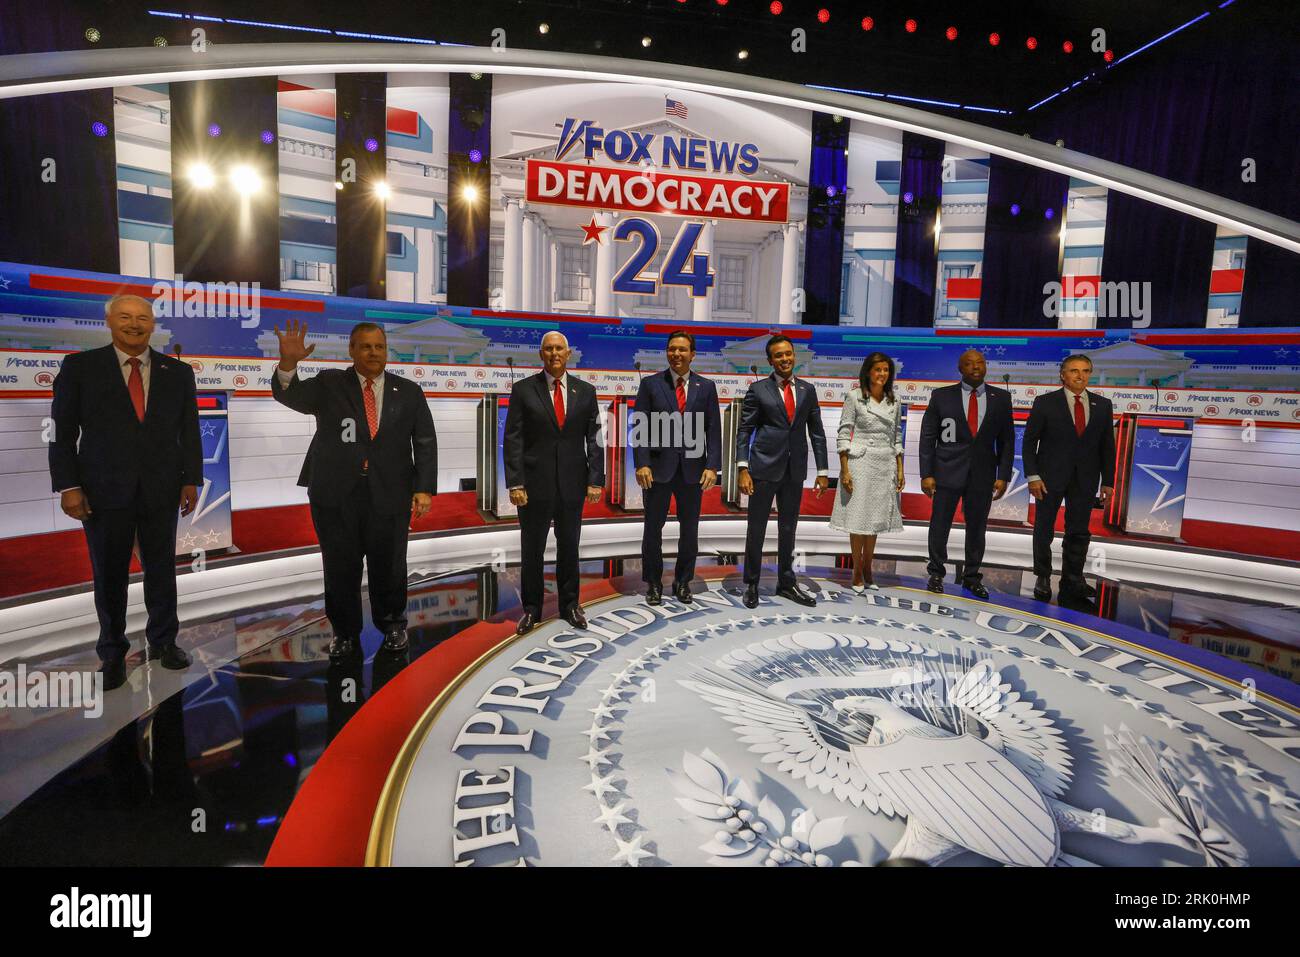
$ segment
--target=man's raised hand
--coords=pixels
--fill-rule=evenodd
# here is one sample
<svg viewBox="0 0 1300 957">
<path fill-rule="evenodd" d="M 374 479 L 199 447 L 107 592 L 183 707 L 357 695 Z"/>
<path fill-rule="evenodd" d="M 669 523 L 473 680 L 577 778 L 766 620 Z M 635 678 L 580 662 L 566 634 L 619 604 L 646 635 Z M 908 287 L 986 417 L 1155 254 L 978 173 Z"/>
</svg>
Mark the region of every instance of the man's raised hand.
<svg viewBox="0 0 1300 957">
<path fill-rule="evenodd" d="M 308 329 L 305 321 L 291 319 L 286 320 L 286 330 L 282 333 L 277 326 L 273 329 L 279 341 L 280 367 L 285 372 L 293 371 L 299 362 L 311 355 L 315 348 L 315 344 L 307 345 L 305 339 Z"/>
</svg>

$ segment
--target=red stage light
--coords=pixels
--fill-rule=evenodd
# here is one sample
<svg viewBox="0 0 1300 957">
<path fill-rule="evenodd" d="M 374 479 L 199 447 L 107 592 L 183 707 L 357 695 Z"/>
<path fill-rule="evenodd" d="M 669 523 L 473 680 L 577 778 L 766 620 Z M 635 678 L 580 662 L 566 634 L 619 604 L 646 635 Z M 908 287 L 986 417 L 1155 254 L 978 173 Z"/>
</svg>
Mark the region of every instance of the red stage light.
<svg viewBox="0 0 1300 957">
<path fill-rule="evenodd" d="M 817 13 L 817 18 L 820 23 L 824 24 L 828 22 L 830 18 L 830 11 L 826 8 L 820 8 Z"/>
<path fill-rule="evenodd" d="M 908 19 L 905 23 L 905 28 L 908 33 L 916 33 L 918 26 L 916 19 Z"/>
<path fill-rule="evenodd" d="M 783 10 L 783 5 L 781 0 L 772 0 L 769 6 L 769 9 L 772 15 L 776 16 L 781 14 Z"/>
<path fill-rule="evenodd" d="M 1112 49 L 1107 49 L 1103 55 L 1103 59 L 1108 63 L 1114 61 L 1114 53 Z"/>
<path fill-rule="evenodd" d="M 721 6 L 726 6 L 729 1 L 730 0 L 716 0 L 716 3 Z"/>
<path fill-rule="evenodd" d="M 989 45 L 996 46 L 1000 44 L 1000 34 L 994 32 L 989 35 L 988 39 Z"/>
<path fill-rule="evenodd" d="M 958 35 L 958 29 L 954 26 L 950 26 L 946 29 L 945 34 L 946 38 L 950 41 L 955 41 Z"/>
<path fill-rule="evenodd" d="M 864 31 L 871 31 L 874 27 L 874 19 L 869 16 L 862 18 L 861 26 Z"/>
<path fill-rule="evenodd" d="M 1034 50 L 1038 47 L 1038 42 L 1036 38 L 1031 36 L 1026 39 L 1026 47 L 1030 50 Z"/>
<path fill-rule="evenodd" d="M 1074 46 L 1072 41 L 1066 39 L 1062 46 L 1063 51 L 1068 54 L 1073 52 Z"/>
</svg>

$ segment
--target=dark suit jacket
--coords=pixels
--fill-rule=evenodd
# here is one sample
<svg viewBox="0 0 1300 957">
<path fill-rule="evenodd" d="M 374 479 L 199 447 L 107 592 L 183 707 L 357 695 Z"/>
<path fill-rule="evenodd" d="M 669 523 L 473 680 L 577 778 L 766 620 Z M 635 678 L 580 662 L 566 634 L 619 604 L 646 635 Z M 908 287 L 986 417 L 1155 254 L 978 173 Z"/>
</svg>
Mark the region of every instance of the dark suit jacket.
<svg viewBox="0 0 1300 957">
<path fill-rule="evenodd" d="M 80 486 L 92 509 L 135 507 L 138 493 L 147 509 L 178 509 L 183 485 L 203 485 L 203 466 L 194 372 L 188 364 L 150 349 L 150 380 L 144 422 L 138 420 L 112 345 L 66 356 L 53 385 L 52 417 L 56 433 L 49 447 L 49 465 L 54 492 Z"/>
<path fill-rule="evenodd" d="M 420 385 L 387 372 L 382 378 L 384 395 L 379 426 L 373 441 L 369 434 L 360 382 L 354 368 L 342 369 L 326 369 L 305 380 L 295 375 L 286 389 L 281 387 L 276 369 L 271 372 L 271 392 L 277 401 L 296 411 L 316 417 L 316 428 L 297 483 L 308 488 L 309 501 L 317 505 L 339 508 L 362 479 L 362 463 L 367 461 L 372 504 L 377 513 L 394 514 L 408 512 L 414 492 L 437 494 L 437 447 L 434 423 Z"/>
<path fill-rule="evenodd" d="M 1082 437 L 1078 437 L 1063 388 L 1038 396 L 1034 401 L 1023 438 L 1022 455 L 1026 476 L 1038 475 L 1051 492 L 1063 491 L 1073 476 L 1089 494 L 1099 486 L 1114 487 L 1115 451 L 1111 400 L 1086 390 L 1089 403 L 1088 423 Z"/>
<path fill-rule="evenodd" d="M 971 435 L 960 382 L 933 390 L 922 420 L 919 449 L 919 469 L 921 478 L 935 478 L 938 485 L 947 488 L 963 489 L 970 482 L 991 488 L 996 478 L 1010 482 L 1014 456 L 1015 434 L 1011 396 L 1008 391 L 985 384 L 986 394 L 985 414 L 976 435 Z M 944 420 L 955 420 L 955 439 L 951 442 L 943 442 Z"/>
<path fill-rule="evenodd" d="M 684 439 L 686 421 L 697 431 L 692 436 L 694 449 L 699 449 L 698 423 L 703 422 L 703 454 L 692 457 L 686 453 L 692 449 L 682 442 L 673 445 L 661 443 L 651 446 L 640 443 L 632 448 L 635 468 L 650 467 L 656 482 L 670 482 L 680 470 L 687 482 L 698 483 L 705 467 L 716 471 L 721 469 L 721 420 L 715 382 L 690 371 L 687 377 L 687 398 L 683 424 L 680 430 L 674 427 L 671 435 L 655 434 L 648 423 L 642 426 L 647 437 Z M 658 413 L 676 414 L 678 410 L 674 372 L 669 368 L 662 373 L 642 378 L 635 401 L 634 412 L 649 416 Z"/>
<path fill-rule="evenodd" d="M 737 462 L 747 462 L 752 478 L 773 481 L 784 479 L 788 467 L 797 476 L 806 475 L 808 444 L 811 440 L 817 470 L 828 470 L 827 445 L 819 404 L 814 387 L 795 377 L 795 414 L 792 423 L 787 417 L 782 388 L 777 383 L 775 373 L 753 382 L 744 396 L 737 438 Z"/>
<path fill-rule="evenodd" d="M 588 486 L 605 486 L 604 450 L 601 444 L 599 410 L 595 387 L 566 371 L 565 423 L 562 431 L 558 426 L 552 397 L 547 389 L 545 372 L 540 372 L 516 381 L 512 387 L 504 432 L 504 467 L 507 488 L 523 486 L 531 501 L 558 501 L 580 504 Z"/>
</svg>

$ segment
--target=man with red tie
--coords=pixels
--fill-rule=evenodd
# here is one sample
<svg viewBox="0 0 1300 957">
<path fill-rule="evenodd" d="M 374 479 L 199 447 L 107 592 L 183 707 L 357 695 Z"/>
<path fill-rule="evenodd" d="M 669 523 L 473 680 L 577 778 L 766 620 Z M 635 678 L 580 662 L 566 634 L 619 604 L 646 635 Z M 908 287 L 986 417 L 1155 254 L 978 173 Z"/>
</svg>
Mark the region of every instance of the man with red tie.
<svg viewBox="0 0 1300 957">
<path fill-rule="evenodd" d="M 357 323 L 349 336 L 350 369 L 326 369 L 304 380 L 297 375 L 297 365 L 316 348 L 306 343 L 307 325 L 289 320 L 283 333 L 276 327 L 281 361 L 270 379 L 274 399 L 292 409 L 314 417 L 317 425 L 297 484 L 307 487 L 312 519 L 321 548 L 324 575 L 325 609 L 334 634 L 328 652 L 333 661 L 346 661 L 359 653 L 363 618 L 361 592 L 363 558 L 367 569 L 372 622 L 383 635 L 382 650 L 395 655 L 407 650 L 407 548 L 410 523 L 430 511 L 437 480 L 437 446 L 434 424 L 423 390 L 416 382 L 385 372 L 388 350 L 384 328 L 372 322 Z"/>
<path fill-rule="evenodd" d="M 982 599 L 989 598 L 981 573 L 990 503 L 1004 494 L 1012 473 L 1015 434 L 1010 392 L 986 384 L 987 365 L 984 355 L 974 348 L 961 354 L 958 364 L 961 382 L 932 391 L 922 421 L 919 445 L 919 463 L 922 491 L 933 500 L 928 539 L 928 590 L 942 594 L 949 535 L 958 503 L 962 503 L 965 525 L 965 561 L 960 581 L 965 590 Z"/>
<path fill-rule="evenodd" d="M 556 576 L 560 615 L 576 628 L 588 626 L 579 602 L 579 545 L 583 503 L 597 503 L 606 480 L 597 395 L 593 386 L 566 372 L 571 351 L 565 336 L 557 331 L 544 334 L 539 353 L 544 370 L 515 382 L 512 388 L 504 431 L 503 451 L 505 478 L 512 503 L 518 508 L 521 537 L 521 603 L 524 611 L 517 625 L 518 634 L 525 634 L 540 622 L 543 602 L 543 562 L 547 536 L 554 523 L 557 549 Z"/>
<path fill-rule="evenodd" d="M 1071 355 L 1061 362 L 1060 377 L 1064 388 L 1037 396 L 1027 421 L 1022 446 L 1022 456 L 1030 493 L 1036 501 L 1033 540 L 1035 582 L 1034 597 L 1045 602 L 1051 597 L 1051 548 L 1057 515 L 1064 500 L 1065 518 L 1059 598 L 1087 603 L 1096 597 L 1096 591 L 1083 580 L 1083 568 L 1090 542 L 1089 522 L 1094 505 L 1103 505 L 1114 492 L 1115 452 L 1112 402 L 1087 390 L 1093 365 L 1087 355 Z"/>
<path fill-rule="evenodd" d="M 53 385 L 52 417 L 55 431 L 48 451 L 51 480 L 64 514 L 83 523 L 93 570 L 95 605 L 100 627 L 97 646 L 106 691 L 124 684 L 129 643 L 125 637 L 128 581 L 133 544 L 138 542 L 147 613 L 145 657 L 175 671 L 189 667 L 190 657 L 175 644 L 178 631 L 175 543 L 178 514 L 188 514 L 196 507 L 203 466 L 194 374 L 190 365 L 149 348 L 155 324 L 151 302 L 137 296 L 120 294 L 107 302 L 104 316 L 113 341 L 108 346 L 66 356 Z"/>
</svg>

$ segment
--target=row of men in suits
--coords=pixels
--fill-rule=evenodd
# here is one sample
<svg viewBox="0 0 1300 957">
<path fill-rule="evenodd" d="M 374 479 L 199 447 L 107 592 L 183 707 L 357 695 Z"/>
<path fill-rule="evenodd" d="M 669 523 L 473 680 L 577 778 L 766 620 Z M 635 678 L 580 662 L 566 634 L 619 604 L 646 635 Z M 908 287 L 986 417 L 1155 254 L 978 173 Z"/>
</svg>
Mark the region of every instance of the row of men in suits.
<svg viewBox="0 0 1300 957">
<path fill-rule="evenodd" d="M 132 549 L 137 548 L 144 574 L 147 658 L 174 670 L 189 667 L 189 657 L 177 645 L 175 554 L 177 518 L 194 510 L 203 478 L 193 369 L 147 346 L 155 325 L 151 303 L 137 296 L 116 296 L 105 305 L 111 345 L 66 357 L 54 386 L 50 475 L 64 513 L 82 522 L 90 554 L 100 634 L 97 646 L 108 689 L 125 682 L 127 586 Z M 275 400 L 316 420 L 300 476 L 322 552 L 331 659 L 357 653 L 362 625 L 361 579 L 365 563 L 372 616 L 388 652 L 406 649 L 407 530 L 431 508 L 437 477 L 437 437 L 424 393 L 416 383 L 384 371 L 389 351 L 382 326 L 360 322 L 349 336 L 350 366 L 299 379 L 296 366 L 313 353 L 305 323 L 290 321 L 278 336 L 280 358 L 270 385 Z M 502 451 L 510 497 L 520 512 L 522 635 L 542 618 L 544 548 L 552 526 L 557 540 L 556 579 L 560 614 L 577 628 L 587 626 L 579 599 L 578 561 L 583 504 L 598 502 L 606 480 L 596 389 L 567 371 L 571 348 L 561 332 L 550 332 L 541 340 L 542 371 L 513 383 Z M 743 399 L 736 446 L 739 489 L 750 498 L 744 565 L 744 605 L 755 608 L 770 508 L 778 508 L 778 595 L 805 606 L 816 600 L 796 582 L 792 558 L 810 446 L 816 463 L 815 496 L 828 488 L 827 445 L 815 389 L 793 375 L 796 351 L 788 337 L 776 335 L 766 343 L 772 374 L 752 383 Z M 935 391 L 923 420 L 921 446 L 922 489 L 935 500 L 930 533 L 930 588 L 941 591 L 949 530 L 958 501 L 966 517 L 965 587 L 986 598 L 979 576 L 989 504 L 1007 488 L 1014 440 L 1009 393 L 984 384 L 985 359 L 973 350 L 960 358 L 961 383 Z M 1038 597 L 1050 597 L 1050 545 L 1059 505 L 1066 505 L 1062 595 L 1087 592 L 1081 578 L 1092 500 L 1100 480 L 1103 501 L 1114 485 L 1110 402 L 1085 390 L 1092 364 L 1076 355 L 1061 364 L 1062 390 L 1038 397 L 1026 428 L 1023 453 L 1031 492 L 1039 503 L 1033 542 Z M 642 379 L 634 407 L 642 414 L 677 413 L 703 423 L 703 451 L 682 441 L 641 444 L 633 449 L 637 480 L 644 490 L 643 574 L 650 604 L 662 602 L 662 531 L 674 501 L 681 533 L 671 586 L 674 597 L 688 603 L 698 550 L 698 524 L 703 494 L 717 482 L 721 463 L 721 423 L 715 383 L 691 370 L 696 345 L 690 332 L 677 331 L 668 337 L 666 371 Z"/>
</svg>

